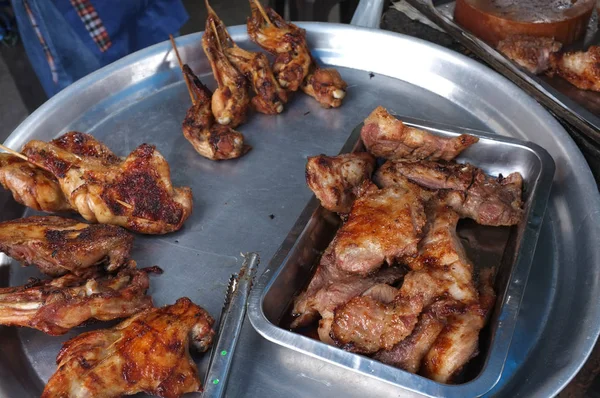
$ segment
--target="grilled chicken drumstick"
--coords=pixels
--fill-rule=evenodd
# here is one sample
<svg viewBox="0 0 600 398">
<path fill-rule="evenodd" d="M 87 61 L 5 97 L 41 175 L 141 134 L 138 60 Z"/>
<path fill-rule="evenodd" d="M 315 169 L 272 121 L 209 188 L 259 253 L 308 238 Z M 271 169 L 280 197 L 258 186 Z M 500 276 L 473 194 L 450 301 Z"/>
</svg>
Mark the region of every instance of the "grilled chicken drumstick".
<svg viewBox="0 0 600 398">
<path fill-rule="evenodd" d="M 313 59 L 309 73 L 303 82 L 301 88 L 304 93 L 314 98 L 323 108 L 335 108 L 341 106 L 342 102 L 346 94 L 347 84 L 336 69 L 332 68 L 319 68 Z"/>
<path fill-rule="evenodd" d="M 251 102 L 254 108 L 258 111 L 265 114 L 277 114 L 282 112 L 288 99 L 286 91 L 282 89 L 275 78 L 268 61 L 267 57 L 261 52 L 250 52 L 239 47 L 232 39 L 223 23 L 206 0 L 207 9 L 210 17 L 214 23 L 218 38 L 229 61 L 238 71 L 245 75 L 248 80 L 251 84 L 256 96 L 252 98 Z"/>
<path fill-rule="evenodd" d="M 104 321 L 127 317 L 152 306 L 152 298 L 145 293 L 149 286 L 148 272 L 156 272 L 157 268 L 135 269 L 135 263 L 131 262 L 129 267 L 121 270 L 115 275 L 101 277 L 97 276 L 88 279 L 69 274 L 53 280 L 34 281 L 24 286 L 4 288 L 0 289 L 0 324 L 4 325 L 28 327 L 37 329 L 51 335 L 60 335 L 89 320 L 95 319 Z"/>
<path fill-rule="evenodd" d="M 147 144 L 142 144 L 123 161 L 113 164 L 108 164 L 101 159 L 80 157 L 62 149 L 51 143 L 33 140 L 26 144 L 22 151 L 32 162 L 52 173 L 57 179 L 71 206 L 75 209 L 88 221 L 122 226 L 137 232 L 149 234 L 162 234 L 178 230 L 191 213 L 192 207 L 192 194 L 190 188 L 174 188 L 171 182 L 169 165 L 155 147 Z"/>
<path fill-rule="evenodd" d="M 202 46 L 209 61 L 218 86 L 212 96 L 212 111 L 217 123 L 234 128 L 243 123 L 246 119 L 250 102 L 250 96 L 248 90 L 248 85 L 245 76 L 236 69 L 231 63 L 225 53 L 224 45 L 220 41 L 216 25 L 218 21 L 215 14 L 209 12 L 204 33 L 202 39 Z"/>
<path fill-rule="evenodd" d="M 251 147 L 244 144 L 244 136 L 240 133 L 234 130 L 229 126 L 222 125 L 215 123 L 210 107 L 210 102 L 212 94 L 208 88 L 203 84 L 191 70 L 188 65 L 183 65 L 183 71 L 191 85 L 192 91 L 195 97 L 195 103 L 188 111 L 182 125 L 183 133 L 185 137 L 193 146 L 199 154 L 209 159 L 216 160 L 234 159 L 244 155 Z"/>
<path fill-rule="evenodd" d="M 214 332 L 211 328 L 214 322 L 206 311 L 193 303 L 187 298 L 180 298 L 174 305 L 149 309 L 135 315 L 112 328 L 84 333 L 66 342 L 57 356 L 58 371 L 49 379 L 41 398 L 68 398 L 82 397 L 111 398 L 143 392 L 164 397 L 175 398 L 190 392 L 201 391 L 201 385 L 198 375 L 198 370 L 187 349 L 190 343 L 201 352 L 206 351 L 212 343 Z"/>
<path fill-rule="evenodd" d="M 120 227 L 109 225 L 87 224 L 75 220 L 54 216 L 33 216 L 0 223 L 0 250 L 26 265 L 35 265 L 45 274 L 52 276 L 58 276 L 70 273 L 81 276 L 96 272 L 96 265 L 106 264 L 106 270 L 110 272 L 114 271 L 125 264 L 133 244 L 133 236 Z"/>
</svg>

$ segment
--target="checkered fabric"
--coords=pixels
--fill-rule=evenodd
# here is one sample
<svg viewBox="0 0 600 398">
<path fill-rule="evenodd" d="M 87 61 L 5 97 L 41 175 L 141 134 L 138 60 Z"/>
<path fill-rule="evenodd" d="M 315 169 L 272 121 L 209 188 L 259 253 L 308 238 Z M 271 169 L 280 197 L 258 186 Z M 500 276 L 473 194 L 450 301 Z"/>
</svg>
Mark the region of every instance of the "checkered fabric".
<svg viewBox="0 0 600 398">
<path fill-rule="evenodd" d="M 47 60 L 51 73 L 52 78 L 54 83 L 58 83 L 58 75 L 54 60 L 49 48 L 40 30 L 33 13 L 27 1 L 28 0 L 22 0 L 29 19 L 36 34 L 41 45 Z"/>
<path fill-rule="evenodd" d="M 98 15 L 94 7 L 89 0 L 69 0 L 81 19 L 90 35 L 98 46 L 100 51 L 104 52 L 111 47 L 112 43 L 102 21 Z"/>
</svg>

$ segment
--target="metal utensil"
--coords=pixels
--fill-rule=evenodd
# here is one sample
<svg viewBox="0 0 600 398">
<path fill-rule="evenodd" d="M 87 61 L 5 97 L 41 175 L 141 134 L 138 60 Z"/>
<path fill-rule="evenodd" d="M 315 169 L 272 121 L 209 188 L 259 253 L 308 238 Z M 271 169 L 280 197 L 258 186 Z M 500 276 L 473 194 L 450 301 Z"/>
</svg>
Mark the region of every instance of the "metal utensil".
<svg viewBox="0 0 600 398">
<path fill-rule="evenodd" d="M 242 254 L 244 261 L 239 273 L 231 275 L 227 289 L 226 296 L 217 331 L 218 337 L 211 353 L 209 367 L 204 384 L 204 391 L 202 397 L 207 398 L 218 398 L 223 396 L 227 384 L 229 372 L 246 313 L 248 297 L 250 292 L 260 259 L 256 252 Z"/>
</svg>

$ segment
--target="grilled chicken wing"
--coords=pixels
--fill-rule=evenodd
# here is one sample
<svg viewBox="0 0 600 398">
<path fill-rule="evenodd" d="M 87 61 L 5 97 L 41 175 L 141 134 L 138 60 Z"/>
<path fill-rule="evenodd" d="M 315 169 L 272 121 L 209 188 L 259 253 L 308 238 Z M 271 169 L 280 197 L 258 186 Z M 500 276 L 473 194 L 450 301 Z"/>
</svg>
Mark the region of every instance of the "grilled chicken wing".
<svg viewBox="0 0 600 398">
<path fill-rule="evenodd" d="M 214 333 L 212 327 L 214 321 L 206 311 L 193 303 L 187 298 L 180 298 L 175 304 L 159 308 L 148 309 L 133 316 L 111 329 L 100 330 L 84 333 L 66 342 L 57 356 L 58 371 L 49 379 L 41 398 L 58 398 L 81 397 L 111 398 L 143 392 L 164 397 L 175 398 L 187 393 L 201 391 L 201 385 L 198 375 L 198 369 L 188 353 L 188 346 L 190 342 L 201 352 L 206 351 L 211 344 Z"/>
<path fill-rule="evenodd" d="M 208 13 L 212 15 L 218 38 L 230 63 L 240 72 L 244 75 L 251 84 L 256 96 L 252 98 L 251 103 L 256 110 L 265 114 L 277 114 L 282 112 L 284 108 L 284 104 L 287 103 L 288 96 L 285 90 L 281 88 L 274 75 L 267 58 L 263 53 L 247 51 L 241 48 L 235 43 L 229 34 L 225 26 L 207 2 Z"/>
<path fill-rule="evenodd" d="M 0 324 L 4 325 L 28 327 L 37 329 L 51 335 L 60 335 L 85 322 L 92 319 L 104 321 L 127 317 L 152 306 L 152 298 L 145 294 L 149 286 L 148 272 L 156 272 L 157 267 L 136 269 L 133 260 L 129 267 L 121 270 L 115 275 L 101 277 L 97 276 L 88 279 L 69 274 L 53 280 L 35 281 L 24 286 L 4 288 L 0 289 Z"/>
<path fill-rule="evenodd" d="M 361 133 L 361 137 L 368 151 L 375 156 L 395 160 L 436 160 L 440 159 L 448 161 L 453 159 L 466 149 L 478 141 L 477 137 L 465 134 L 452 138 L 438 137 L 428 132 L 404 125 L 401 121 L 389 114 L 385 108 L 379 106 L 365 120 Z"/>
<path fill-rule="evenodd" d="M 125 264 L 133 244 L 133 236 L 120 227 L 109 225 L 92 225 L 65 218 L 54 216 L 33 216 L 0 223 L 0 250 L 26 265 L 35 265 L 44 273 L 51 276 L 58 276 L 70 273 L 77 275 L 88 275 L 96 271 L 96 265 L 105 264 L 107 271 L 112 272 Z"/>
<path fill-rule="evenodd" d="M 585 90 L 600 91 L 600 46 L 591 46 L 586 52 L 577 52 L 555 53 L 550 56 L 550 61 L 551 65 L 550 74 L 557 74 L 578 88 Z"/>
<path fill-rule="evenodd" d="M 192 194 L 189 188 L 173 188 L 170 178 L 170 168 L 166 161 L 153 145 L 143 144 L 136 149 L 123 161 L 117 164 L 107 165 L 103 160 L 79 157 L 52 144 L 34 140 L 25 145 L 23 152 L 36 164 L 52 173 L 58 180 L 71 206 L 75 209 L 88 221 L 122 226 L 137 232 L 149 234 L 162 234 L 178 230 L 191 213 L 192 207 Z"/>
<path fill-rule="evenodd" d="M 515 35 L 507 38 L 499 42 L 497 48 L 504 55 L 532 73 L 535 74 L 543 73 L 550 68 L 550 60 L 551 54 L 558 52 L 561 48 L 562 44 L 549 37 L 539 37 L 524 35 Z"/>
<path fill-rule="evenodd" d="M 247 152 L 251 148 L 244 144 L 244 136 L 230 127 L 214 123 L 214 119 L 210 107 L 210 102 L 212 94 L 208 88 L 203 84 L 191 70 L 188 65 L 184 65 L 183 70 L 192 84 L 192 88 L 196 98 L 196 102 L 188 111 L 182 125 L 183 133 L 185 137 L 199 154 L 209 159 L 216 160 L 221 160 L 238 158 Z"/>
<path fill-rule="evenodd" d="M 312 69 L 303 82 L 301 88 L 304 93 L 314 98 L 325 108 L 333 108 L 341 106 L 342 102 L 346 94 L 347 84 L 336 69 L 330 68 L 318 68 L 313 61 Z"/>
<path fill-rule="evenodd" d="M 75 131 L 71 131 L 49 142 L 50 143 L 64 150 L 84 158 L 92 158 L 100 160 L 103 163 L 107 165 L 114 165 L 119 163 L 123 160 L 117 156 L 105 145 L 90 135 L 85 133 Z"/>
<path fill-rule="evenodd" d="M 463 164 L 427 161 L 414 162 L 388 161 L 377 170 L 374 178 L 378 185 L 384 187 L 397 185 L 397 178 L 402 176 L 426 188 L 436 190 L 446 190 L 439 194 L 445 198 L 447 204 L 462 217 L 471 218 L 481 225 L 502 226 L 516 225 L 522 218 L 523 214 L 522 187 L 523 181 L 521 175 L 517 172 L 511 174 L 505 178 L 501 176 L 497 178 L 489 177 L 480 169 L 469 164 Z"/>
<path fill-rule="evenodd" d="M 247 82 L 245 77 L 231 64 L 224 51 L 223 45 L 219 40 L 216 25 L 219 21 L 215 20 L 216 16 L 214 13 L 209 13 L 206 23 L 205 31 L 202 38 L 202 47 L 210 62 L 213 73 L 218 85 L 218 87 L 212 95 L 212 111 L 218 123 L 233 128 L 243 123 L 246 119 L 250 101 Z"/>
<path fill-rule="evenodd" d="M 357 196 L 357 191 L 364 181 L 368 181 L 370 178 L 375 166 L 375 160 L 369 153 L 360 153 L 344 154 L 332 157 L 321 155 L 308 158 L 306 169 L 306 180 L 309 187 L 314 193 L 321 203 L 323 207 L 333 212 L 342 213 L 346 213 L 350 212 L 351 206 Z"/>
</svg>

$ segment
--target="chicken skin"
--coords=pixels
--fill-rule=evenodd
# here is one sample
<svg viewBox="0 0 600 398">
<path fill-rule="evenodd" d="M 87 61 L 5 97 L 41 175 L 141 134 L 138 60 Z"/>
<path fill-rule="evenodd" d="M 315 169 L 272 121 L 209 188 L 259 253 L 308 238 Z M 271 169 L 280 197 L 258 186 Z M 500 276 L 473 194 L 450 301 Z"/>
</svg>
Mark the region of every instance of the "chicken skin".
<svg viewBox="0 0 600 398">
<path fill-rule="evenodd" d="M 600 91 L 600 46 L 591 46 L 586 52 L 577 52 L 555 53 L 550 56 L 550 61 L 551 65 L 550 74 L 556 74 L 563 78 L 578 88 L 584 90 Z"/>
<path fill-rule="evenodd" d="M 342 78 L 339 72 L 333 68 L 321 68 L 317 67 L 314 60 L 310 71 L 300 87 L 304 93 L 314 98 L 323 108 L 336 108 L 342 105 L 342 102 L 346 95 L 347 84 Z"/>
<path fill-rule="evenodd" d="M 534 74 L 542 73 L 548 70 L 551 66 L 550 61 L 551 55 L 561 50 L 562 44 L 549 37 L 539 37 L 524 35 L 515 35 L 507 38 L 499 42 L 497 47 L 499 51 L 522 67 Z"/>
<path fill-rule="evenodd" d="M 133 236 L 120 227 L 109 225 L 86 224 L 75 220 L 54 216 L 34 216 L 0 223 L 0 250 L 26 265 L 36 265 L 43 273 L 54 277 L 70 273 L 81 276 L 92 274 L 96 272 L 97 265 L 104 265 L 108 272 L 113 272 L 126 263 L 133 244 Z"/>
<path fill-rule="evenodd" d="M 230 127 L 214 123 L 214 119 L 210 107 L 210 103 L 212 94 L 208 88 L 203 84 L 191 70 L 188 65 L 184 65 L 183 71 L 189 80 L 197 102 L 187 111 L 182 127 L 184 136 L 201 156 L 213 160 L 222 160 L 238 158 L 250 150 L 249 146 L 244 144 L 244 136 Z"/>
<path fill-rule="evenodd" d="M 58 371 L 49 379 L 41 398 L 60 398 L 81 397 L 112 398 L 143 392 L 168 398 L 175 398 L 187 393 L 201 391 L 201 385 L 198 375 L 198 370 L 187 349 L 190 343 L 200 352 L 206 351 L 212 343 L 214 332 L 212 328 L 214 321 L 206 311 L 193 303 L 187 298 L 181 298 L 174 304 L 159 308 L 148 309 L 133 316 L 110 329 L 98 330 L 84 333 L 66 342 L 57 356 Z"/>
<path fill-rule="evenodd" d="M 145 294 L 149 286 L 148 272 L 156 272 L 156 267 L 143 269 L 135 269 L 135 263 L 131 262 L 129 266 L 110 276 L 97 276 L 88 279 L 69 274 L 53 280 L 33 281 L 24 286 L 4 288 L 0 289 L 0 324 L 4 325 L 28 327 L 37 329 L 51 335 L 60 335 L 91 319 L 106 321 L 126 317 L 153 306 L 151 297 Z"/>
<path fill-rule="evenodd" d="M 322 206 L 330 211 L 340 213 L 349 213 L 353 203 L 363 182 L 369 180 L 375 166 L 375 160 L 369 153 L 360 153 L 344 154 L 331 157 L 324 155 L 309 157 L 306 166 L 306 180 L 309 187 L 320 201 Z"/>
<path fill-rule="evenodd" d="M 174 188 L 171 182 L 169 165 L 153 145 L 143 144 L 133 151 L 124 161 L 108 165 L 103 160 L 79 157 L 52 144 L 34 140 L 26 144 L 22 151 L 32 162 L 52 173 L 57 179 L 71 206 L 75 209 L 88 221 L 122 226 L 133 231 L 148 234 L 162 234 L 179 230 L 191 213 L 192 207 L 192 194 L 189 188 Z"/>
<path fill-rule="evenodd" d="M 464 134 L 457 137 L 449 138 L 440 137 L 425 131 L 407 126 L 399 120 L 389 114 L 387 110 L 380 106 L 375 109 L 365 120 L 361 133 L 361 138 L 367 149 L 373 156 L 394 160 L 451 160 L 458 156 L 461 152 L 477 142 L 479 138 Z"/>
</svg>

